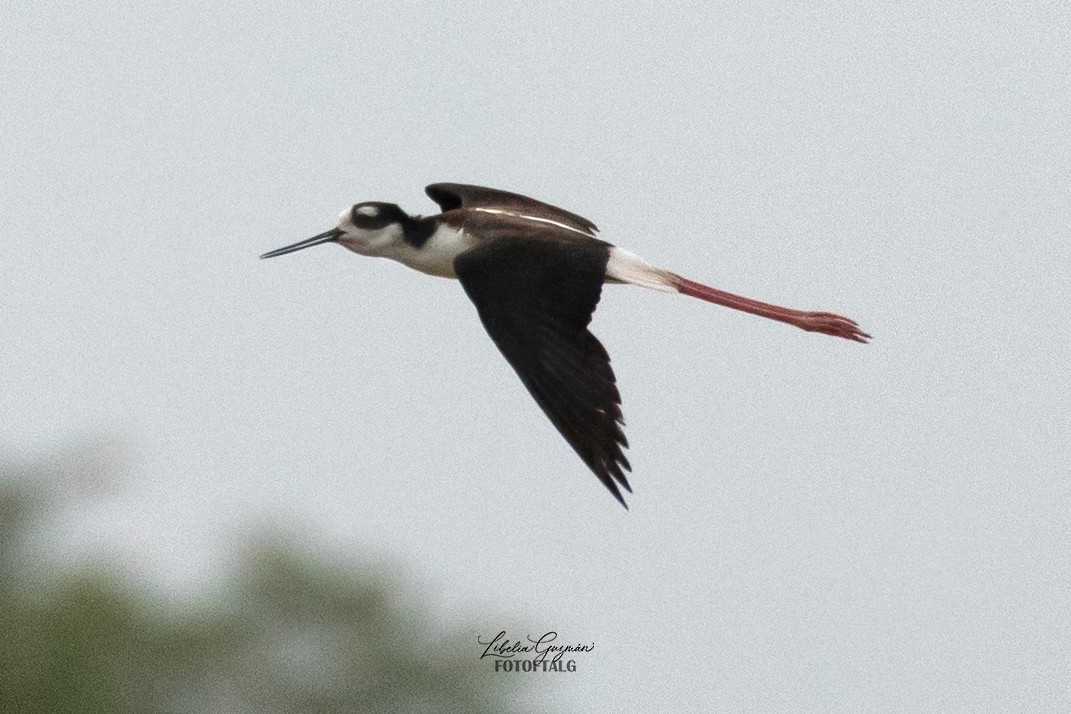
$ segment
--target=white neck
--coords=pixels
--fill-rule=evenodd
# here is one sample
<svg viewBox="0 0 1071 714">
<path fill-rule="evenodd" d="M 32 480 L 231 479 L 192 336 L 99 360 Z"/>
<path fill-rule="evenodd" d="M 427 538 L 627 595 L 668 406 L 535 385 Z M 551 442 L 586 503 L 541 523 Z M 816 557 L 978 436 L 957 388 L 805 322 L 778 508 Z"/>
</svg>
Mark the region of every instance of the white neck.
<svg viewBox="0 0 1071 714">
<path fill-rule="evenodd" d="M 444 224 L 439 224 L 435 231 L 419 249 L 403 241 L 391 245 L 389 249 L 381 253 L 382 257 L 393 259 L 411 268 L 427 274 L 440 277 L 455 278 L 454 261 L 457 256 L 474 245 L 475 241 L 461 229 L 456 229 Z"/>
</svg>

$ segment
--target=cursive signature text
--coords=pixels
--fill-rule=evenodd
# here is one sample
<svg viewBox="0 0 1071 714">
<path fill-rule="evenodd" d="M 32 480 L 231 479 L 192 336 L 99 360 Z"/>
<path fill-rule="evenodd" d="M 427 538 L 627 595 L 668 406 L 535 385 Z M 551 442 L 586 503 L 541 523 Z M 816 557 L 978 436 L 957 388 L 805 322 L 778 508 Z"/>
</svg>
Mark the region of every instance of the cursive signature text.
<svg viewBox="0 0 1071 714">
<path fill-rule="evenodd" d="M 527 634 L 526 641 L 507 639 L 505 631 L 500 631 L 491 641 L 484 641 L 483 637 L 478 637 L 478 643 L 486 647 L 481 657 L 511 658 L 519 654 L 534 653 L 534 662 L 542 662 L 550 657 L 553 662 L 559 661 L 565 654 L 575 652 L 591 652 L 594 648 L 594 643 L 588 644 L 553 644 L 558 638 L 558 634 L 554 631 L 549 631 L 536 639 Z"/>
</svg>

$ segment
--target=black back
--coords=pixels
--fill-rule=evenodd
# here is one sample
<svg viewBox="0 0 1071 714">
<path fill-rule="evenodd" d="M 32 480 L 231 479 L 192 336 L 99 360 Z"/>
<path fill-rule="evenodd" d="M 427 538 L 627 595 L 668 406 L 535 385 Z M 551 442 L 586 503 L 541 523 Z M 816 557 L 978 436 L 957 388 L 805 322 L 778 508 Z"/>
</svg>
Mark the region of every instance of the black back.
<svg viewBox="0 0 1071 714">
<path fill-rule="evenodd" d="M 426 187 L 426 194 L 438 204 L 443 212 L 466 208 L 480 208 L 512 211 L 560 223 L 594 237 L 598 229 L 591 221 L 567 211 L 522 195 L 500 190 L 471 185 L 450 183 L 436 183 Z"/>
</svg>

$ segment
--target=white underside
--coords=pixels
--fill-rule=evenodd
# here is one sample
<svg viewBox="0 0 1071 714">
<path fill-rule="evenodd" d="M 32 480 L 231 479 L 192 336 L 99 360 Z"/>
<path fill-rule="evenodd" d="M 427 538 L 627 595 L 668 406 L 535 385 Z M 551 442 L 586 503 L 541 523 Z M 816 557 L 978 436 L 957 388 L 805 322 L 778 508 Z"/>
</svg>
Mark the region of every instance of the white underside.
<svg viewBox="0 0 1071 714">
<path fill-rule="evenodd" d="M 416 248 L 403 242 L 396 246 L 394 250 L 384 256 L 394 259 L 409 267 L 429 275 L 451 278 L 457 278 L 453 263 L 457 256 L 472 247 L 475 243 L 464 230 L 454 229 L 441 223 L 422 248 Z"/>
<path fill-rule="evenodd" d="M 455 229 L 441 223 L 437 229 L 422 247 L 416 248 L 399 240 L 391 245 L 391 249 L 377 253 L 428 275 L 451 278 L 457 278 L 453 262 L 457 257 L 474 246 L 477 242 L 462 229 Z M 612 247 L 606 269 L 606 281 L 623 283 L 666 292 L 676 292 L 673 282 L 673 274 L 651 265 L 630 251 L 617 247 Z"/>
<path fill-rule="evenodd" d="M 619 282 L 666 292 L 676 292 L 677 288 L 673 285 L 673 275 L 667 271 L 651 265 L 630 251 L 617 247 L 613 247 L 610 252 L 610 256 L 606 270 L 607 280 L 615 280 Z"/>
</svg>

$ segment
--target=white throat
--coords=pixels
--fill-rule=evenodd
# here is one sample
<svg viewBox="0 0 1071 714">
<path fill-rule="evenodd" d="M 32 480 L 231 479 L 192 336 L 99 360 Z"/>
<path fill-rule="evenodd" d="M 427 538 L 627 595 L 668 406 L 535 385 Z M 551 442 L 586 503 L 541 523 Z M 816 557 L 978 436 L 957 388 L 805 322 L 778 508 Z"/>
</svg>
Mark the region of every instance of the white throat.
<svg viewBox="0 0 1071 714">
<path fill-rule="evenodd" d="M 389 249 L 381 253 L 382 257 L 387 257 L 426 274 L 440 277 L 457 278 L 453 262 L 459 255 L 475 245 L 475 241 L 461 229 L 456 229 L 444 224 L 439 224 L 435 231 L 421 247 L 414 247 L 403 240 L 391 245 Z"/>
</svg>

